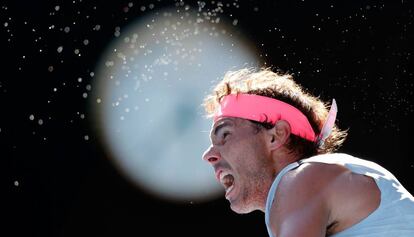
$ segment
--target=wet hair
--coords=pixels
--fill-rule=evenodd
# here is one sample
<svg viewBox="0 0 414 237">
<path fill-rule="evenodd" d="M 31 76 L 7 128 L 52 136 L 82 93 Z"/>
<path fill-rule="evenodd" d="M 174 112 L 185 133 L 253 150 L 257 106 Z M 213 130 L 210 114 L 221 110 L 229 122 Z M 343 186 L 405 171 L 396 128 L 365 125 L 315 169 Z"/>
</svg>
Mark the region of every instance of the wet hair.
<svg viewBox="0 0 414 237">
<path fill-rule="evenodd" d="M 300 110 L 307 118 L 316 134 L 319 134 L 328 114 L 327 104 L 317 97 L 312 95 L 294 81 L 292 75 L 275 72 L 268 68 L 263 68 L 258 70 L 247 68 L 239 70 L 227 72 L 222 80 L 216 85 L 211 94 L 206 97 L 204 101 L 204 107 L 208 117 L 212 117 L 220 105 L 221 99 L 226 95 L 239 93 L 252 94 L 274 98 L 289 104 Z M 334 152 L 343 144 L 347 135 L 346 130 L 341 130 L 335 125 L 332 130 L 331 134 L 327 137 L 322 146 L 315 142 L 309 141 L 293 134 L 290 135 L 289 142 L 285 145 L 290 151 L 298 154 L 300 158 L 304 158 L 319 154 Z M 267 122 L 250 121 L 257 127 L 258 131 L 261 129 L 269 129 L 274 127 L 274 124 Z"/>
</svg>

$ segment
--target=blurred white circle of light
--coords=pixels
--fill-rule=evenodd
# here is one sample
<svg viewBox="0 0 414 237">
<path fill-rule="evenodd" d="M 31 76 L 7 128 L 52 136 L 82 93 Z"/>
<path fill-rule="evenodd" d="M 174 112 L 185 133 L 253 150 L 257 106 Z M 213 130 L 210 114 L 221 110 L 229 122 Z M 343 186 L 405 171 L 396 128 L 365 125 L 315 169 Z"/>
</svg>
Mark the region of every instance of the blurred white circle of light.
<svg viewBox="0 0 414 237">
<path fill-rule="evenodd" d="M 202 153 L 209 145 L 209 130 L 212 122 L 204 117 L 204 112 L 201 105 L 205 96 L 226 71 L 257 64 L 258 59 L 254 52 L 243 40 L 235 39 L 234 27 L 197 18 L 197 13 L 189 12 L 178 14 L 176 9 L 165 9 L 163 14 L 154 14 L 138 20 L 119 32 L 119 27 L 114 34 L 120 36 L 111 44 L 98 65 L 92 100 L 92 107 L 100 133 L 116 165 L 128 179 L 155 196 L 172 201 L 205 201 L 216 197 L 223 192 L 216 180 L 211 167 L 201 159 Z"/>
</svg>

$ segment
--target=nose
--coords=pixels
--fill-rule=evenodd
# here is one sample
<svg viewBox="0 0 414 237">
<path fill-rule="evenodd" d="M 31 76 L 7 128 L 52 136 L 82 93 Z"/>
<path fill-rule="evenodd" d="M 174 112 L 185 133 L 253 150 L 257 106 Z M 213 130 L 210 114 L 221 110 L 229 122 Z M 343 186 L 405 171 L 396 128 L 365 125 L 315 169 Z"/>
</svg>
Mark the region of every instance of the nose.
<svg viewBox="0 0 414 237">
<path fill-rule="evenodd" d="M 202 158 L 203 158 L 204 161 L 208 162 L 213 165 L 213 164 L 217 163 L 220 159 L 220 155 L 214 148 L 212 144 L 204 153 Z"/>
</svg>

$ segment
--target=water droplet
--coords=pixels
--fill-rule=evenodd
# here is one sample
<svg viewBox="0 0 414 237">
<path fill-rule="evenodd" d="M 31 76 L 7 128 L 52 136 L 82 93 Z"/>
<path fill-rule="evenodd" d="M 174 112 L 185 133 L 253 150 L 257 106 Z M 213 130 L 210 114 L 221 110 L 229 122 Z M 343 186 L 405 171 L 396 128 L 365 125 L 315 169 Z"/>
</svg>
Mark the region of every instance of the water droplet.
<svg viewBox="0 0 414 237">
<path fill-rule="evenodd" d="M 105 64 L 105 66 L 109 67 L 114 66 L 114 61 L 106 61 Z"/>
</svg>

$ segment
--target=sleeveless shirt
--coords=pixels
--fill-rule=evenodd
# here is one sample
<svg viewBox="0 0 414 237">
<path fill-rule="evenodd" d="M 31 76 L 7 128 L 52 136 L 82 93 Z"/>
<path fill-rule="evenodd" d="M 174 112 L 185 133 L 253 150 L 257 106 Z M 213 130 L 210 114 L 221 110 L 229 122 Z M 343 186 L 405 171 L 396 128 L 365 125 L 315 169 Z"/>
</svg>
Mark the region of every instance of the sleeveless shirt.
<svg viewBox="0 0 414 237">
<path fill-rule="evenodd" d="M 305 163 L 315 162 L 327 164 L 336 164 L 344 166 L 354 173 L 365 175 L 374 179 L 381 193 L 381 199 L 379 207 L 365 218 L 354 225 L 338 233 L 331 235 L 331 237 L 388 237 L 392 236 L 405 237 L 414 237 L 414 198 L 388 170 L 373 162 L 361 159 L 345 154 L 337 154 L 328 154 L 320 155 L 298 161 L 290 164 L 281 170 L 273 182 L 267 197 L 265 212 L 265 220 L 268 232 L 270 237 L 276 237 L 272 232 L 270 228 L 270 210 L 275 197 L 277 187 L 282 177 L 288 172 Z"/>
</svg>

